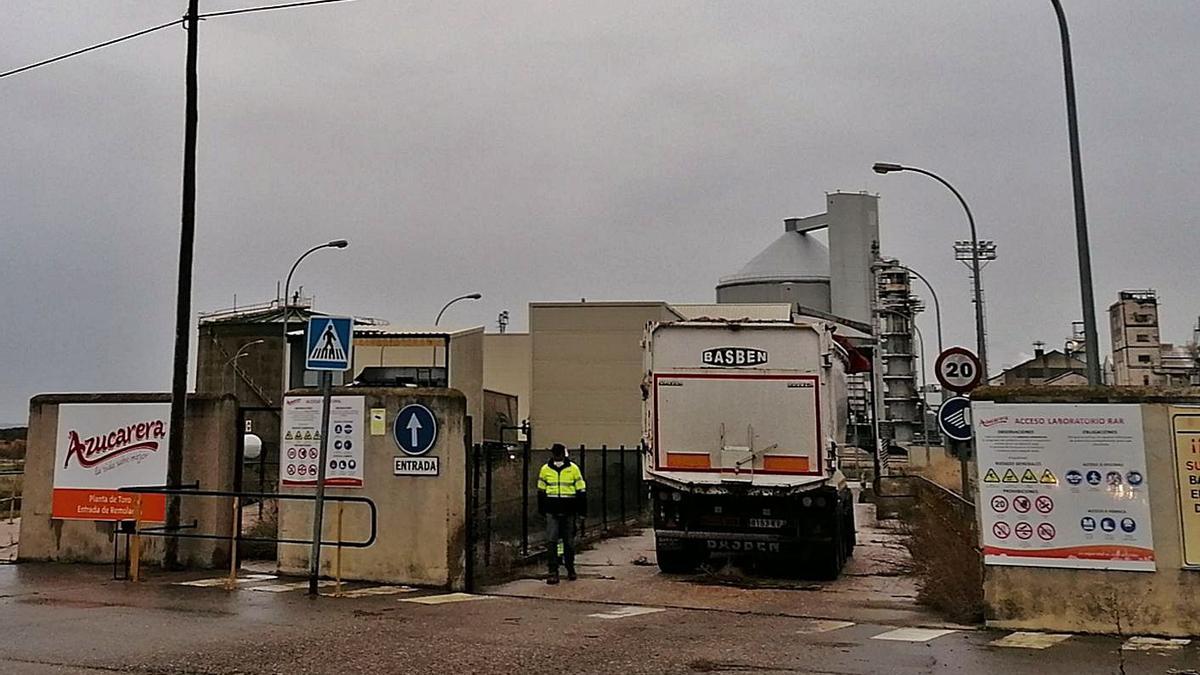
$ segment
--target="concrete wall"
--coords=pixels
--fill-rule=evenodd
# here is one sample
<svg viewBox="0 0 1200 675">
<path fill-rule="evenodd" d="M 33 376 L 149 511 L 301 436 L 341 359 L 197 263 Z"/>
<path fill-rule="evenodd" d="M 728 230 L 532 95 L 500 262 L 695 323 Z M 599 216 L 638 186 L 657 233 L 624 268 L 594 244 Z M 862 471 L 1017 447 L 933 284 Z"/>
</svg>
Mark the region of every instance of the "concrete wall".
<svg viewBox="0 0 1200 675">
<path fill-rule="evenodd" d="M 1181 526 L 1176 488 L 1174 443 L 1168 409 L 1171 404 L 1200 405 L 1200 391 L 1138 388 L 1043 387 L 1003 388 L 988 387 L 972 393 L 972 399 L 1013 403 L 1140 403 L 1142 408 L 1151 513 L 1157 572 L 1139 572 L 986 566 L 984 588 L 988 625 L 1010 629 L 1107 633 L 1116 633 L 1118 618 L 1124 634 L 1152 634 L 1174 636 L 1200 635 L 1200 571 L 1182 569 Z"/>
<path fill-rule="evenodd" d="M 367 409 L 386 407 L 387 429 L 385 435 L 364 435 L 364 486 L 360 489 L 329 489 L 326 494 L 360 496 L 372 499 L 378 507 L 378 539 L 371 547 L 362 549 L 342 548 L 341 572 L 344 579 L 443 587 L 458 590 L 464 587 L 466 449 L 464 445 L 466 398 L 460 391 L 441 389 L 335 388 L 333 395 L 365 395 Z M 440 475 L 435 477 L 393 476 L 393 458 L 402 454 L 394 442 L 390 430 L 400 409 L 413 402 L 429 407 L 440 422 L 436 445 L 426 455 L 440 458 Z M 312 503 L 280 499 L 279 530 L 281 538 L 312 539 Z M 369 534 L 369 515 L 361 504 L 344 505 L 342 539 L 363 541 Z M 279 545 L 279 571 L 306 575 L 309 563 L 309 545 Z M 324 512 L 323 540 L 337 539 L 338 505 L 329 501 Z M 332 577 L 335 567 L 335 547 L 327 546 L 322 551 L 321 574 Z M 283 492 L 311 494 L 312 488 L 285 488 Z"/>
<path fill-rule="evenodd" d="M 485 389 L 518 396 L 518 422 L 529 418 L 530 413 L 532 356 L 531 336 L 527 333 L 507 333 L 503 334 L 485 334 L 484 339 L 484 362 L 483 381 Z"/>
<path fill-rule="evenodd" d="M 450 387 L 459 391 L 466 395 L 466 412 L 474 421 L 472 428 L 472 443 L 482 443 L 484 427 L 483 421 L 484 358 L 484 332 L 482 327 L 469 332 L 454 334 L 450 344 L 450 366 L 448 382 Z"/>
<path fill-rule="evenodd" d="M 547 447 L 557 441 L 568 446 L 633 445 L 641 441 L 641 384 L 643 376 L 642 337 L 646 322 L 678 319 L 664 302 L 532 303 L 529 311 L 533 358 L 531 419 L 534 445 Z"/>
<path fill-rule="evenodd" d="M 51 505 L 59 405 L 74 403 L 125 403 L 170 402 L 169 394 L 71 394 L 67 395 L 41 395 L 33 398 L 30 405 L 29 428 L 24 481 L 18 560 L 99 563 L 111 563 L 113 559 L 114 524 L 108 521 L 51 520 Z M 183 478 L 185 485 L 199 480 L 200 489 L 233 490 L 237 450 L 237 401 L 231 396 L 192 395 L 188 398 Z M 231 500 L 223 498 L 184 498 L 181 502 L 181 522 L 197 521 L 196 532 L 228 537 L 232 528 Z M 222 567 L 228 565 L 228 541 L 181 539 L 178 562 L 189 567 Z M 161 564 L 164 538 L 147 536 L 143 541 L 143 561 Z"/>
</svg>

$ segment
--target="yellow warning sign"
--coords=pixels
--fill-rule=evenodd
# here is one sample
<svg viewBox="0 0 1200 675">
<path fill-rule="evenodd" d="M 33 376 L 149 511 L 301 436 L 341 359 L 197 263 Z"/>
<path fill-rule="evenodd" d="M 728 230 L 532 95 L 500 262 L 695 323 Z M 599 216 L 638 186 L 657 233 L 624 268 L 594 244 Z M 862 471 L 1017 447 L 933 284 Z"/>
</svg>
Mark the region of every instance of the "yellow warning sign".
<svg viewBox="0 0 1200 675">
<path fill-rule="evenodd" d="M 1027 468 L 1021 478 L 1019 482 L 1026 483 L 1038 483 L 1038 478 L 1034 472 L 1031 469 Z"/>
<path fill-rule="evenodd" d="M 289 430 L 286 434 L 285 436 L 285 440 L 292 440 L 293 436 L 292 431 Z"/>
<path fill-rule="evenodd" d="M 311 431 L 306 431 L 304 434 L 303 440 L 312 440 L 312 435 Z"/>
<path fill-rule="evenodd" d="M 1057 478 L 1050 469 L 1046 468 L 1044 471 L 1040 479 L 1040 483 L 1047 484 L 1057 484 L 1058 482 Z"/>
<path fill-rule="evenodd" d="M 318 440 L 318 442 L 321 438 L 321 435 L 319 431 L 314 434 L 314 440 Z"/>
<path fill-rule="evenodd" d="M 1010 467 L 1006 472 L 1003 477 L 1002 482 L 1007 483 L 1016 483 L 1020 481 L 1014 471 Z"/>
<path fill-rule="evenodd" d="M 984 477 L 984 482 L 993 483 L 1000 482 L 1000 478 L 994 468 L 990 468 L 987 472 Z"/>
</svg>

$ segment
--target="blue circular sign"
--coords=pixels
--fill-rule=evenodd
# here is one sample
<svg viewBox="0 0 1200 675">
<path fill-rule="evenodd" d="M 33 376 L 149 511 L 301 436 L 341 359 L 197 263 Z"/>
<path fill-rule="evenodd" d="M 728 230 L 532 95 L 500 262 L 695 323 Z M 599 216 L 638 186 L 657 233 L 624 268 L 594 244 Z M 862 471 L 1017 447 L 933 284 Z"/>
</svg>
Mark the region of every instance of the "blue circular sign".
<svg viewBox="0 0 1200 675">
<path fill-rule="evenodd" d="M 1088 470 L 1086 477 L 1088 483 L 1094 486 L 1100 484 L 1102 477 L 1099 471 L 1093 470 Z"/>
<path fill-rule="evenodd" d="M 957 396 L 944 400 L 938 411 L 938 419 L 941 430 L 949 438 L 956 441 L 969 441 L 972 436 L 972 431 L 969 414 L 970 400 L 965 397 Z"/>
<path fill-rule="evenodd" d="M 1144 481 L 1144 477 L 1142 473 L 1138 471 L 1129 471 L 1126 475 L 1127 482 L 1132 486 L 1140 486 Z"/>
<path fill-rule="evenodd" d="M 1097 525 L 1094 517 L 1086 516 L 1081 519 L 1080 524 L 1082 529 L 1086 532 L 1091 532 L 1095 530 Z"/>
<path fill-rule="evenodd" d="M 1106 517 L 1101 520 L 1100 524 L 1103 531 L 1108 532 L 1113 532 L 1116 528 L 1116 522 L 1112 517 Z"/>
<path fill-rule="evenodd" d="M 438 423 L 433 413 L 426 407 L 420 404 L 410 404 L 401 409 L 393 422 L 393 438 L 400 450 L 409 455 L 416 456 L 424 455 L 434 446 L 438 435 Z"/>
<path fill-rule="evenodd" d="M 1077 470 L 1072 469 L 1066 473 L 1066 478 L 1067 482 L 1071 485 L 1079 485 L 1083 480 L 1083 475 Z"/>
<path fill-rule="evenodd" d="M 1133 533 L 1136 529 L 1136 523 L 1133 518 L 1126 517 L 1121 520 L 1120 525 L 1122 530 L 1127 533 Z"/>
</svg>

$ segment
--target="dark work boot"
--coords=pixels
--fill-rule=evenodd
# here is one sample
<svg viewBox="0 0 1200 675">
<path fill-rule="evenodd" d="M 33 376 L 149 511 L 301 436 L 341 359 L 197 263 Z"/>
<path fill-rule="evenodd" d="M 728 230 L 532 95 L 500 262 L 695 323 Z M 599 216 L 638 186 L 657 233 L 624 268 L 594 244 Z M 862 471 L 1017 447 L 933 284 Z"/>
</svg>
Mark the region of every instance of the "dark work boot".
<svg viewBox="0 0 1200 675">
<path fill-rule="evenodd" d="M 548 576 L 545 582 L 550 585 L 555 585 L 559 583 L 559 576 L 557 570 L 553 570 Z"/>
<path fill-rule="evenodd" d="M 573 564 L 569 564 L 566 566 L 567 574 L 567 579 L 570 581 L 574 581 L 578 578 Z"/>
</svg>

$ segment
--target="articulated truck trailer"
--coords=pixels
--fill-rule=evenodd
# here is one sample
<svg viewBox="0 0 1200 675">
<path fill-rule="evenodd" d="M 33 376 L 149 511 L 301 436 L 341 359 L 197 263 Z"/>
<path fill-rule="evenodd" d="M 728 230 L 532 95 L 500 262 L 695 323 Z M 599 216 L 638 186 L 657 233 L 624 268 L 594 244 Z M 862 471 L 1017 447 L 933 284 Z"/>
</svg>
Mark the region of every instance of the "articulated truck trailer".
<svg viewBox="0 0 1200 675">
<path fill-rule="evenodd" d="M 749 559 L 775 570 L 830 579 L 837 576 L 855 544 L 853 498 L 838 467 L 838 447 L 844 441 L 846 424 L 845 351 L 833 339 L 834 324 L 819 322 L 692 320 L 648 325 L 645 335 L 644 434 L 647 450 L 643 473 L 651 489 L 658 565 L 666 573 L 687 573 L 715 558 Z"/>
</svg>

